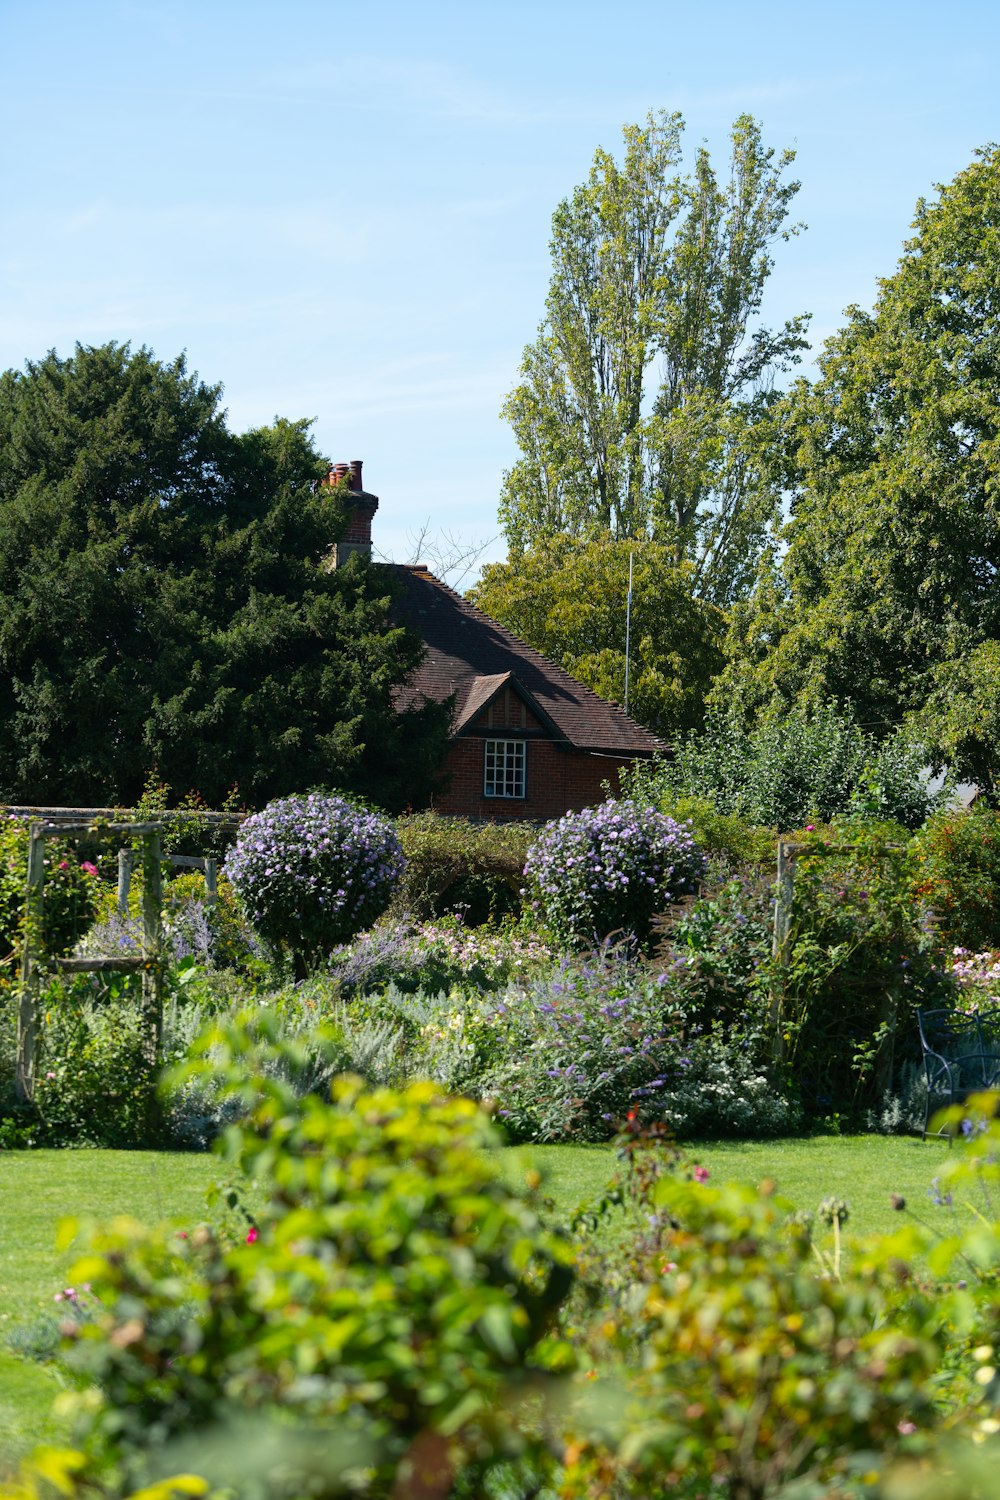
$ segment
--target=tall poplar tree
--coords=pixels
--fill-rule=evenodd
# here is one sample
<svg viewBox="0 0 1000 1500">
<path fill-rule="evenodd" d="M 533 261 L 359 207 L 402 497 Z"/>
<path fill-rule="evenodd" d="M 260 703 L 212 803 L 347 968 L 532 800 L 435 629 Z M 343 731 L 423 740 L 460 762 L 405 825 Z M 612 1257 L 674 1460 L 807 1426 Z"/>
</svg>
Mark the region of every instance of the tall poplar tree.
<svg viewBox="0 0 1000 1500">
<path fill-rule="evenodd" d="M 722 605 L 745 590 L 776 504 L 776 494 L 759 456 L 761 428 L 773 395 L 773 377 L 799 358 L 806 318 L 798 317 L 771 331 L 758 318 L 775 242 L 798 232 L 786 219 L 799 183 L 785 179 L 794 154 L 764 147 L 758 123 L 746 114 L 733 123 L 728 176 L 720 183 L 706 147 L 698 150 L 692 175 L 681 171 L 681 116 L 660 112 L 624 129 L 623 158 L 598 150 L 589 178 L 558 206 L 553 218 L 551 283 L 538 338 L 524 350 L 520 381 L 503 406 L 522 453 L 505 477 L 499 513 L 514 556 L 559 532 L 585 540 L 654 539 L 677 565 L 691 563 L 695 592 Z"/>
</svg>

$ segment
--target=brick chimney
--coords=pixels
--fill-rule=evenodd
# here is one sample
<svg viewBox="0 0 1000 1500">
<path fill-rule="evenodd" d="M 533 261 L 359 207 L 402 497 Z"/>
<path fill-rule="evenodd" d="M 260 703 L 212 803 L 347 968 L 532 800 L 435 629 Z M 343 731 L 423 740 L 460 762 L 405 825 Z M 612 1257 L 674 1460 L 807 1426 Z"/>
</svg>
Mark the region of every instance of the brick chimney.
<svg viewBox="0 0 1000 1500">
<path fill-rule="evenodd" d="M 362 460 L 356 459 L 349 463 L 339 463 L 332 466 L 328 473 L 327 484 L 334 485 L 347 480 L 347 519 L 343 536 L 336 546 L 334 562 L 335 567 L 343 566 L 350 556 L 360 552 L 370 559 L 371 553 L 371 524 L 379 503 L 377 496 L 364 490 L 362 480 Z"/>
</svg>

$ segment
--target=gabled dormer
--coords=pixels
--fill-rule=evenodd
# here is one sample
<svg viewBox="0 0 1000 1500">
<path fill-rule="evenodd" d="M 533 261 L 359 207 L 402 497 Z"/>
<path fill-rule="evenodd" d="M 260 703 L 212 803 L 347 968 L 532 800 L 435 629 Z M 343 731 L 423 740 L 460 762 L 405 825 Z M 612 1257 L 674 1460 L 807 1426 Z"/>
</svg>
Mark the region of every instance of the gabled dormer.
<svg viewBox="0 0 1000 1500">
<path fill-rule="evenodd" d="M 455 736 L 487 736 L 500 731 L 513 734 L 536 735 L 543 734 L 547 738 L 558 741 L 566 738 L 528 689 L 512 670 L 502 673 L 475 677 L 454 724 Z"/>
</svg>

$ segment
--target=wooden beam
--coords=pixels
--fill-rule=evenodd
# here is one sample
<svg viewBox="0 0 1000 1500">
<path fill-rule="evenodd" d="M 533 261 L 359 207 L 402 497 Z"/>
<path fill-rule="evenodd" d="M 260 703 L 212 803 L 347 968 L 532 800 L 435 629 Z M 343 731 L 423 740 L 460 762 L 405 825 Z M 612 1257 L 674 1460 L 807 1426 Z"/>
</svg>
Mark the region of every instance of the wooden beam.
<svg viewBox="0 0 1000 1500">
<path fill-rule="evenodd" d="M 88 958 L 68 958 L 51 960 L 51 966 L 60 971 L 67 972 L 140 972 L 149 968 L 151 962 L 144 957 L 135 957 L 95 956 Z"/>
<path fill-rule="evenodd" d="M 24 940 L 18 1008 L 15 1074 L 15 1094 L 20 1103 L 29 1103 L 33 1100 L 37 1046 L 37 1011 L 41 961 L 43 956 L 44 864 L 45 843 L 37 824 L 33 824 L 30 832 L 26 891 Z"/>
<path fill-rule="evenodd" d="M 162 923 L 161 919 L 162 893 L 161 852 L 159 830 L 158 826 L 142 835 L 142 863 L 143 879 L 142 902 L 142 936 L 143 958 L 148 962 L 142 977 L 144 1010 L 146 1023 L 146 1050 L 151 1065 L 157 1067 L 160 1060 L 163 1013 Z"/>
</svg>

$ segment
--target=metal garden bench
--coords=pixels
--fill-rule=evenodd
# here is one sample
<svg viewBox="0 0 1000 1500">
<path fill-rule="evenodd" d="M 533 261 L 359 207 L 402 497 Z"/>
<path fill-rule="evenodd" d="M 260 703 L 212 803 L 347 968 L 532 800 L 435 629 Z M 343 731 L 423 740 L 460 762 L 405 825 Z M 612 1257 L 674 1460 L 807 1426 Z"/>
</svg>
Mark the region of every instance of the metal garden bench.
<svg viewBox="0 0 1000 1500">
<path fill-rule="evenodd" d="M 946 1009 L 918 1010 L 917 1015 L 922 1049 L 927 1096 L 923 1132 L 925 1139 L 932 1114 L 944 1107 L 964 1102 L 970 1095 L 980 1091 L 1000 1088 L 1000 1006 L 993 1012 L 983 1014 L 977 1010 L 961 1013 Z"/>
</svg>

